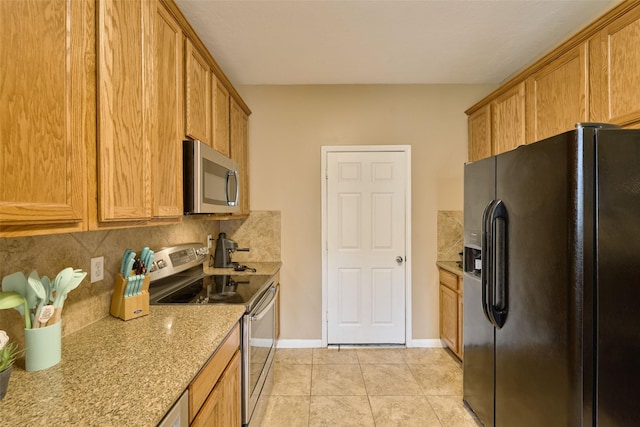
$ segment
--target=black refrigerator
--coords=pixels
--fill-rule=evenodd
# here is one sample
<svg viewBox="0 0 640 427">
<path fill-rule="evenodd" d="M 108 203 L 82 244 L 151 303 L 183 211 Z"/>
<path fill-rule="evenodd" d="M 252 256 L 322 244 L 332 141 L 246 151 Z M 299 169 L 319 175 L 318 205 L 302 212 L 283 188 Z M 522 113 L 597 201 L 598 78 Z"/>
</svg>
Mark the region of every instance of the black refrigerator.
<svg viewBox="0 0 640 427">
<path fill-rule="evenodd" d="M 464 165 L 464 400 L 486 426 L 517 427 L 536 426 L 640 426 L 640 130 L 625 130 L 597 124 L 578 124 L 574 130 L 489 158 Z"/>
</svg>

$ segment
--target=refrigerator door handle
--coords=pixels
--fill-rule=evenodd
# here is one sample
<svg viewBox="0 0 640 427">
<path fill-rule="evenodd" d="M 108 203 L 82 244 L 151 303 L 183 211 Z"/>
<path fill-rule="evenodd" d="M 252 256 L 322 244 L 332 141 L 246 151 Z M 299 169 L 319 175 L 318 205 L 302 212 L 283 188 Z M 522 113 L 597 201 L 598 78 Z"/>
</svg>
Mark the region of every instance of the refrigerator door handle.
<svg viewBox="0 0 640 427">
<path fill-rule="evenodd" d="M 491 229 L 491 223 L 492 213 L 496 203 L 496 200 L 491 200 L 484 209 L 482 222 L 481 245 L 481 279 L 482 307 L 483 313 L 489 322 L 495 326 L 495 322 L 491 315 L 489 307 L 489 295 L 491 291 L 491 283 L 492 277 L 491 268 L 493 264 L 492 257 L 493 252 L 492 248 Z"/>
<path fill-rule="evenodd" d="M 508 309 L 507 250 L 508 217 L 506 207 L 502 199 L 495 202 L 490 213 L 489 226 L 490 230 L 491 260 L 488 299 L 489 314 L 492 319 L 494 324 L 498 329 L 503 327 L 506 321 Z"/>
</svg>

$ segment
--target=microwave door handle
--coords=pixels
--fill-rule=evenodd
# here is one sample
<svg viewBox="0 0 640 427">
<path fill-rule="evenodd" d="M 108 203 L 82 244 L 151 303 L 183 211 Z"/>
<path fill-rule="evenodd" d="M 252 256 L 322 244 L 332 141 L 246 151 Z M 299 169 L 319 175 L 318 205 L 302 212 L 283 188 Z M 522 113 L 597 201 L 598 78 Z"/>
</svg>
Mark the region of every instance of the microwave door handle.
<svg viewBox="0 0 640 427">
<path fill-rule="evenodd" d="M 228 206 L 236 206 L 238 203 L 239 192 L 238 177 L 238 171 L 227 171 L 226 175 L 225 192 L 226 202 Z M 229 182 L 232 175 L 234 177 L 235 187 L 235 196 L 233 202 L 229 197 Z"/>
<path fill-rule="evenodd" d="M 240 187 L 239 182 L 239 175 L 238 171 L 233 171 L 234 176 L 235 180 L 235 190 L 236 188 L 235 194 L 234 203 L 233 205 L 235 206 L 239 204 L 239 191 Z"/>
</svg>

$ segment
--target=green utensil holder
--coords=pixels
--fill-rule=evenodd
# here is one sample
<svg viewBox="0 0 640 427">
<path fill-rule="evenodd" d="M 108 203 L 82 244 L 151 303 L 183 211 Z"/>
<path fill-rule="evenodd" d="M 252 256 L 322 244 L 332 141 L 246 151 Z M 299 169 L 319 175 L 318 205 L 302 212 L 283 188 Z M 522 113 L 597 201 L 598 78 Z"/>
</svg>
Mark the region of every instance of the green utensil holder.
<svg viewBox="0 0 640 427">
<path fill-rule="evenodd" d="M 56 365 L 61 361 L 61 323 L 60 321 L 52 325 L 41 328 L 25 329 L 25 367 L 26 371 L 40 371 Z"/>
</svg>

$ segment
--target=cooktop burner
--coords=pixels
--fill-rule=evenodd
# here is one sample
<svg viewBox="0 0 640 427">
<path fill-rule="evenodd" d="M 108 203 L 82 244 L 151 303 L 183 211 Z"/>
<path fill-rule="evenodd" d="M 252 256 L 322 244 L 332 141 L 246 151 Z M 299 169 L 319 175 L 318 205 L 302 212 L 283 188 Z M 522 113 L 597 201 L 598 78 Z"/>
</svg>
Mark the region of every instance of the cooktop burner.
<svg viewBox="0 0 640 427">
<path fill-rule="evenodd" d="M 198 278 L 193 281 L 178 288 L 165 286 L 164 288 L 151 290 L 150 304 L 244 304 L 248 306 L 268 287 L 268 280 L 271 276 L 263 275 L 209 275 Z"/>
</svg>

